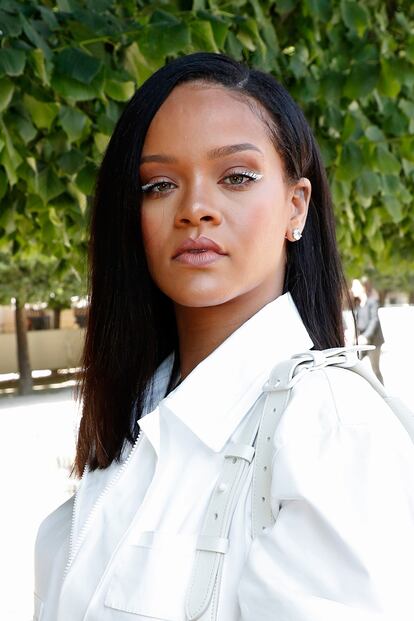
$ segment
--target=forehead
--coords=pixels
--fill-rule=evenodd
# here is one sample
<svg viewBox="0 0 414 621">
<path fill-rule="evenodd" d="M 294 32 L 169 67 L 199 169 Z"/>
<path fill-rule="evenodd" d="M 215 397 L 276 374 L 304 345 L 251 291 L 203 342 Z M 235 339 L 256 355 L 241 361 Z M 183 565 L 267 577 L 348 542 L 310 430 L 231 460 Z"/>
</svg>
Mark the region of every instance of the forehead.
<svg viewBox="0 0 414 621">
<path fill-rule="evenodd" d="M 261 147 L 274 150 L 269 131 L 270 117 L 259 103 L 219 85 L 192 82 L 179 85 L 174 89 L 163 103 L 152 120 L 145 139 L 144 151 L 162 147 L 172 149 L 185 144 L 187 148 L 216 145 L 218 141 L 223 144 L 228 141 L 261 143 Z"/>
</svg>

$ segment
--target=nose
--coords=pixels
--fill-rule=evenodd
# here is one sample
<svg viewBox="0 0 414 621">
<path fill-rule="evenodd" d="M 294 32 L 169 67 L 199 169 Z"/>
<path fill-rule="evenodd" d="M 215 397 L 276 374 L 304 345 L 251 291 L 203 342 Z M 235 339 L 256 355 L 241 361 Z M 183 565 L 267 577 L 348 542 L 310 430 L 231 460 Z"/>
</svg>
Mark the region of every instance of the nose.
<svg viewBox="0 0 414 621">
<path fill-rule="evenodd" d="M 181 195 L 179 204 L 175 216 L 175 226 L 181 228 L 191 226 L 198 226 L 202 222 L 208 222 L 214 225 L 220 224 L 222 220 L 222 214 L 206 184 L 202 183 L 198 183 L 188 187 L 186 192 Z"/>
</svg>

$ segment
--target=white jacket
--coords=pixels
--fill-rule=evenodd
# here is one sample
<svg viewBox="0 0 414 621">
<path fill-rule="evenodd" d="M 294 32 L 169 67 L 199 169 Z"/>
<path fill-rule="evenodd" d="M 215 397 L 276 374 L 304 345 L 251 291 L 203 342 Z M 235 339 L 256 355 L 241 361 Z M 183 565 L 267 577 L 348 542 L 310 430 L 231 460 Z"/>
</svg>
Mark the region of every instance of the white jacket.
<svg viewBox="0 0 414 621">
<path fill-rule="evenodd" d="M 410 621 L 414 616 L 414 449 L 406 431 L 376 392 L 361 378 L 345 369 L 331 368 L 309 374 L 297 384 L 273 439 L 272 506 L 277 522 L 251 542 L 251 475 L 247 479 L 236 508 L 230 532 L 230 545 L 224 563 L 218 611 L 218 621 Z M 163 362 L 155 376 L 155 393 L 141 424 L 143 431 L 134 448 L 125 450 L 125 459 L 107 469 L 85 473 L 75 500 L 70 499 L 43 522 L 36 543 L 35 621 L 184 621 L 184 598 L 192 566 L 197 538 L 211 493 L 222 467 L 226 444 L 237 437 L 273 366 L 279 361 L 313 346 L 289 293 L 262 308 L 194 369 L 174 391 L 163 399 L 173 362 L 172 355 Z"/>
</svg>

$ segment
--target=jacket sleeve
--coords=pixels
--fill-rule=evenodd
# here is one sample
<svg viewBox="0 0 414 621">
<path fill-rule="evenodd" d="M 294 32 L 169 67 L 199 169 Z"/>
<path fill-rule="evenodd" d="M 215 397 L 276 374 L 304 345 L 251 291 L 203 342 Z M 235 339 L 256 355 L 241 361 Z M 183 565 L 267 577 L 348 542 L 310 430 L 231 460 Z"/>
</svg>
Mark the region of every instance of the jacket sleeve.
<svg viewBox="0 0 414 621">
<path fill-rule="evenodd" d="M 275 524 L 252 542 L 239 585 L 238 594 L 242 621 L 373 621 L 406 621 L 414 619 L 414 594 L 412 578 L 414 574 L 414 449 L 405 431 L 382 400 L 375 394 L 372 398 L 371 405 L 382 424 L 373 424 L 374 416 L 361 414 L 361 423 L 350 423 L 339 418 L 337 425 L 297 434 L 275 452 L 272 468 L 272 508 L 276 518 Z M 357 411 L 353 420 L 359 420 Z"/>
<path fill-rule="evenodd" d="M 379 322 L 378 309 L 379 305 L 377 300 L 373 299 L 367 300 L 368 308 L 368 323 L 365 329 L 362 334 L 368 339 L 372 338 L 378 326 Z"/>
</svg>

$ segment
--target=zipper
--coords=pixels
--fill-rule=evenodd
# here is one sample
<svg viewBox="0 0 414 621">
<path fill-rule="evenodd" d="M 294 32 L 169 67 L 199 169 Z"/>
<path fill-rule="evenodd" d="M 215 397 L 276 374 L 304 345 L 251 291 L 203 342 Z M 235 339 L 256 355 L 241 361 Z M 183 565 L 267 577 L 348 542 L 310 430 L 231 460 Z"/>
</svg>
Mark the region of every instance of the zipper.
<svg viewBox="0 0 414 621">
<path fill-rule="evenodd" d="M 127 468 L 132 458 L 135 453 L 143 435 L 141 429 L 127 457 L 118 470 L 100 493 L 87 518 L 81 529 L 75 547 L 74 536 L 75 526 L 78 504 L 78 497 L 80 489 L 76 492 L 72 511 L 71 530 L 69 540 L 69 549 L 68 558 L 63 575 L 63 580 L 65 579 L 76 556 L 85 539 L 88 530 L 98 510 L 102 504 L 105 497 L 118 481 Z M 81 483 L 87 472 L 87 464 L 82 475 Z"/>
</svg>

